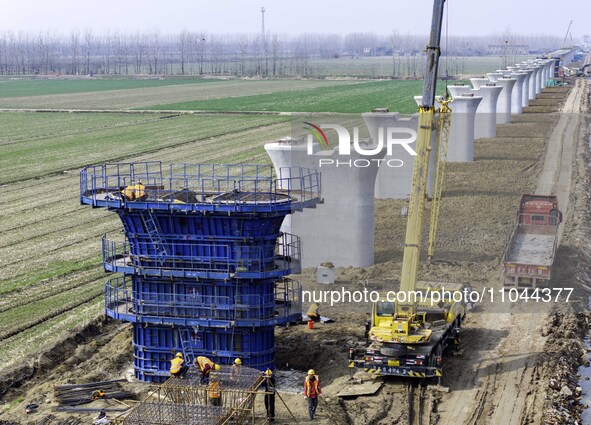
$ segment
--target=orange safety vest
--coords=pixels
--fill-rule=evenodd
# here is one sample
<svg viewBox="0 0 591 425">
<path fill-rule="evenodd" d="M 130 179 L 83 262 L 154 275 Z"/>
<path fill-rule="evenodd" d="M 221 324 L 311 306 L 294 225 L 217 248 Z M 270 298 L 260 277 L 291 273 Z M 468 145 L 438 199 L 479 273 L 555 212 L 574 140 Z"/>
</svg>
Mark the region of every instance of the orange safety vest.
<svg viewBox="0 0 591 425">
<path fill-rule="evenodd" d="M 204 356 L 198 356 L 196 360 L 199 367 L 202 372 L 204 370 L 206 365 L 209 365 L 209 368 L 212 369 L 214 368 L 215 363 L 208 358 Z"/>
<path fill-rule="evenodd" d="M 313 398 L 317 398 L 320 393 L 321 395 L 321 390 L 319 381 L 319 377 L 316 375 L 314 375 L 315 379 L 314 381 L 310 381 L 309 376 L 306 376 L 304 384 L 304 394 L 306 397 Z"/>
<path fill-rule="evenodd" d="M 215 381 L 211 381 L 209 384 L 208 389 L 208 397 L 211 398 L 220 398 L 221 396 L 221 390 L 219 382 Z"/>
<path fill-rule="evenodd" d="M 183 359 L 179 357 L 176 357 L 171 360 L 170 374 L 171 373 L 176 373 L 180 372 L 184 361 Z"/>
</svg>

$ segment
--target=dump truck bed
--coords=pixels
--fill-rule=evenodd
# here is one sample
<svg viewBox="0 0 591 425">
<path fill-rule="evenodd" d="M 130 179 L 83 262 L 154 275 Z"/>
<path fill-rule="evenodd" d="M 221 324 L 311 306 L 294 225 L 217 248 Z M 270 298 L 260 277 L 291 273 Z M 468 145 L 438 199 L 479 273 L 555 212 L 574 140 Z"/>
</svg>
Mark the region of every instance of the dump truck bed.
<svg viewBox="0 0 591 425">
<path fill-rule="evenodd" d="M 532 234 L 518 233 L 510 245 L 505 262 L 521 264 L 550 266 L 553 262 L 554 256 L 554 251 L 556 235 Z"/>
</svg>

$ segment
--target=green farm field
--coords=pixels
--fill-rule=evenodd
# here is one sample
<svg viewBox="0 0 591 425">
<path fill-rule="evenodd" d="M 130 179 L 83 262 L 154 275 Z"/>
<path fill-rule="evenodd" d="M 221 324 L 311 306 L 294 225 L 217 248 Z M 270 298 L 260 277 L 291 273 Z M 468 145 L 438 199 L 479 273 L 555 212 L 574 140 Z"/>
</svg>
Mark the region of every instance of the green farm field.
<svg viewBox="0 0 591 425">
<path fill-rule="evenodd" d="M 62 94 L 89 92 L 96 92 L 127 89 L 136 89 L 167 86 L 171 85 L 196 84 L 214 82 L 214 80 L 191 78 L 128 78 L 121 77 L 117 78 L 60 79 L 6 78 L 0 78 L 0 98 L 5 98 Z"/>
<path fill-rule="evenodd" d="M 309 63 L 312 75 L 345 76 L 353 76 L 361 78 L 370 78 L 383 77 L 387 78 L 392 75 L 393 61 L 392 56 L 376 56 L 374 57 L 362 57 L 358 58 L 344 57 L 333 59 L 311 59 Z M 467 57 L 451 57 L 441 56 L 440 75 L 444 75 L 447 66 L 450 75 L 455 75 L 460 69 L 463 75 L 476 74 L 482 74 L 501 67 L 501 60 L 499 56 Z M 396 76 L 404 78 L 409 77 L 408 70 L 408 62 L 415 58 L 401 56 L 395 57 Z M 515 63 L 528 58 L 524 56 L 510 59 Z"/>
<path fill-rule="evenodd" d="M 323 112 L 356 113 L 366 112 L 378 107 L 386 108 L 403 113 L 412 113 L 416 111 L 416 104 L 412 96 L 421 94 L 423 82 L 411 80 L 383 80 L 360 82 L 343 86 L 328 86 L 290 92 L 285 91 L 268 94 L 263 94 L 168 104 L 155 106 L 150 109 L 165 110 L 239 111 L 308 112 Z"/>
<path fill-rule="evenodd" d="M 79 80 L 52 82 L 63 91 L 51 95 L 45 94 L 9 97 L 0 97 L 0 108 L 11 109 L 85 109 L 114 110 L 136 108 L 146 108 L 157 105 L 200 100 L 214 99 L 280 92 L 288 92 L 328 86 L 340 86 L 358 83 L 358 80 L 214 80 L 206 83 L 187 80 L 180 84 L 174 84 L 155 86 L 130 88 L 129 84 L 117 89 L 105 89 L 100 91 L 86 90 L 82 92 L 66 92 L 67 83 L 88 84 L 91 90 L 95 86 L 95 82 L 91 80 L 78 81 Z M 4 80 L 4 86 L 10 93 L 10 84 L 33 84 L 37 81 L 29 79 L 25 81 L 13 80 Z M 173 78 L 173 82 L 180 81 Z"/>
</svg>

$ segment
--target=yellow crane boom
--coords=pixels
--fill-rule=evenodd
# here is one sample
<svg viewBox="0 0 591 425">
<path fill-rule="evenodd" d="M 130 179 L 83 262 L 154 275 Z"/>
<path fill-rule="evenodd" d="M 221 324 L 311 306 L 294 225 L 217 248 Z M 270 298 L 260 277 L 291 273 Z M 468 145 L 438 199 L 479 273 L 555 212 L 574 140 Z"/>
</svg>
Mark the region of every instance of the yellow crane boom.
<svg viewBox="0 0 591 425">
<path fill-rule="evenodd" d="M 423 217 L 427 200 L 427 183 L 431 150 L 431 142 L 434 129 L 436 83 L 439 62 L 441 33 L 444 6 L 445 0 L 434 0 L 430 39 L 427 48 L 427 62 L 423 88 L 422 105 L 419 106 L 419 125 L 417 135 L 416 157 L 414 162 L 412 184 L 411 188 L 401 278 L 400 291 L 407 294 L 405 302 L 397 302 L 395 312 L 395 319 L 404 319 L 408 322 L 416 322 L 416 303 L 412 298 L 412 294 L 417 288 L 418 272 L 423 223 Z M 420 319 L 414 326 L 407 322 L 402 328 L 402 333 L 408 335 L 413 327 L 420 326 Z"/>
</svg>

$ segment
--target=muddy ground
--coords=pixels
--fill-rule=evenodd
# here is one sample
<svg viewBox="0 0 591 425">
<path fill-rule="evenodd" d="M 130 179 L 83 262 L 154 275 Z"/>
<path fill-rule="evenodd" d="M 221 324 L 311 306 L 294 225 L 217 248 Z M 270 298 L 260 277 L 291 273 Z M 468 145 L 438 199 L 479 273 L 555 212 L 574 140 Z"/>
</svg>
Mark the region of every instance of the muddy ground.
<svg viewBox="0 0 591 425">
<path fill-rule="evenodd" d="M 483 302 L 470 312 L 462 332 L 462 354 L 446 358 L 441 388 L 430 386 L 420 391 L 423 414 L 420 423 L 415 416 L 411 423 L 432 424 L 489 424 L 574 423 L 581 411 L 576 399 L 576 372 L 582 353 L 581 337 L 587 330 L 587 316 L 579 312 L 586 309 L 588 293 L 580 284 L 586 282 L 590 287 L 588 229 L 589 156 L 585 121 L 564 121 L 558 111 L 581 104 L 586 88 L 581 81 L 576 88 L 547 88 L 525 114 L 514 117 L 512 124 L 499 125 L 496 139 L 479 139 L 475 145 L 475 163 L 449 165 L 435 262 L 431 267 L 421 266 L 420 279 L 470 283 L 476 289 L 501 287 L 499 262 L 511 231 L 520 195 L 551 185 L 554 191 L 560 191 L 565 220 L 553 281 L 554 287 L 575 287 L 570 303 L 533 305 Z M 409 405 L 418 402 L 410 398 L 403 380 L 388 379 L 376 395 L 342 400 L 335 395 L 348 383 L 350 371 L 347 367 L 348 348 L 361 348 L 364 343 L 364 325 L 370 305 L 359 303 L 333 305 L 321 304 L 321 313 L 335 319 L 335 324 L 318 324 L 312 331 L 301 325 L 277 329 L 277 365 L 279 369 L 302 371 L 313 367 L 321 378 L 324 390 L 316 422 L 320 424 L 408 424 Z M 44 356 L 33 354 L 23 369 L 0 376 L 0 423 L 36 424 L 49 414 L 65 419 L 73 415 L 51 412 L 54 405 L 53 385 L 119 378 L 131 375 L 131 333 L 129 325 L 99 318 L 90 328 L 79 331 L 52 347 L 46 347 Z M 337 282 L 329 287 L 314 283 L 314 270 L 308 270 L 296 278 L 309 290 L 397 289 L 399 279 L 405 223 L 399 212 L 406 202 L 378 200 L 376 204 L 376 265 L 366 268 L 339 268 Z M 299 421 L 307 421 L 306 402 L 293 386 L 280 387 L 282 398 Z M 294 423 L 283 404 L 278 400 L 278 423 Z M 563 126 L 575 135 L 567 140 L 551 135 L 557 126 Z M 26 415 L 23 407 L 32 401 L 41 404 L 38 414 Z M 147 391 L 146 384 L 130 383 L 124 387 L 141 395 Z M 558 147 L 559 160 L 547 161 L 546 150 Z M 90 415 L 85 415 L 82 423 L 90 423 Z M 370 378 L 359 372 L 355 378 Z M 259 399 L 258 412 L 264 411 Z"/>
</svg>

